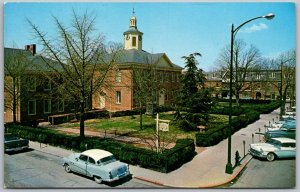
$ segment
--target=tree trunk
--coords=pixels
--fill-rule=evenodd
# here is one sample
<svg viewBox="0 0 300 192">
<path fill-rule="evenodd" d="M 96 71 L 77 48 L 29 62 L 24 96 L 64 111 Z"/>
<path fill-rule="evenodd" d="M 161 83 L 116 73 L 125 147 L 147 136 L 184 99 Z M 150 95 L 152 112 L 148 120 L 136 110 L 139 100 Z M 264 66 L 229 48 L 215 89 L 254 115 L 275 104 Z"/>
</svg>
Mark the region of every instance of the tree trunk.
<svg viewBox="0 0 300 192">
<path fill-rule="evenodd" d="M 16 79 L 14 76 L 13 81 L 13 123 L 16 123 L 17 121 L 16 117 L 17 109 L 17 100 L 16 85 Z"/>
<path fill-rule="evenodd" d="M 84 106 L 84 101 L 81 101 L 80 104 L 80 137 L 83 137 L 81 138 L 85 137 L 84 132 L 84 123 L 85 119 Z"/>
<path fill-rule="evenodd" d="M 140 101 L 140 130 L 142 130 L 142 103 Z"/>
</svg>

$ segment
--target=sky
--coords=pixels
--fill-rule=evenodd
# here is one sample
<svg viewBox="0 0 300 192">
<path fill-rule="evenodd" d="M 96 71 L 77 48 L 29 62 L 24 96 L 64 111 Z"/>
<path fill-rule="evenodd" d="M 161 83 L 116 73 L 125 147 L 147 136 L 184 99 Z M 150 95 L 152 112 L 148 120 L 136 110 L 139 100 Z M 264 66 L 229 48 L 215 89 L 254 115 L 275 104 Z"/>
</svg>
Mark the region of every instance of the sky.
<svg viewBox="0 0 300 192">
<path fill-rule="evenodd" d="M 140 31 L 144 33 L 143 38 L 143 50 L 152 53 L 166 53 L 172 62 L 184 68 L 184 61 L 181 57 L 196 52 L 202 53 L 202 57 L 197 58 L 199 65 L 198 67 L 206 71 L 215 70 L 217 66 L 216 61 L 222 49 L 230 43 L 230 33 L 232 23 L 236 27 L 248 20 L 253 18 L 271 13 L 275 13 L 275 18 L 271 20 L 263 19 L 257 19 L 243 26 L 237 33 L 236 38 L 244 40 L 248 46 L 253 45 L 259 49 L 262 56 L 273 58 L 279 55 L 283 52 L 291 50 L 296 48 L 296 22 L 295 7 L 294 3 L 282 3 L 277 2 L 261 3 L 254 2 L 250 3 L 228 3 L 216 2 L 212 3 L 196 2 L 124 2 L 120 3 L 116 2 L 95 2 L 85 3 L 71 2 L 63 3 L 59 2 L 49 3 L 29 3 L 25 2 L 21 3 L 16 3 L 8 2 L 3 6 L 4 14 L 4 25 L 3 29 L 4 35 L 4 47 L 12 47 L 23 48 L 28 44 L 37 44 L 37 49 L 39 52 L 41 47 L 33 36 L 32 31 L 26 19 L 28 19 L 51 37 L 56 37 L 56 29 L 54 23 L 53 15 L 55 16 L 66 25 L 70 24 L 73 8 L 78 14 L 83 14 L 85 11 L 96 14 L 96 32 L 104 35 L 107 42 L 118 42 L 123 43 L 123 32 L 129 29 L 129 22 L 134 7 L 137 22 L 137 26 Z"/>
</svg>

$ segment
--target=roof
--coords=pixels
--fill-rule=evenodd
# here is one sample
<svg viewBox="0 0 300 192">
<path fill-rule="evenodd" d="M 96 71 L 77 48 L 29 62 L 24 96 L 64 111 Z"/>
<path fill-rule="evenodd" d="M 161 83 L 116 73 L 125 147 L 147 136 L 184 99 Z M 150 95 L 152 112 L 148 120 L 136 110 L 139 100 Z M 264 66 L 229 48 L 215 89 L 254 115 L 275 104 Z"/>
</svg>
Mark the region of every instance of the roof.
<svg viewBox="0 0 300 192">
<path fill-rule="evenodd" d="M 277 137 L 279 138 L 271 138 L 273 139 L 282 142 L 280 143 L 292 142 L 296 142 L 296 140 L 294 139 L 282 137 Z"/>
<path fill-rule="evenodd" d="M 123 49 L 118 54 L 116 59 L 116 63 L 121 64 L 130 64 L 134 63 L 141 64 L 155 64 L 163 57 L 165 57 L 171 65 L 170 67 L 174 68 L 175 69 L 182 69 L 181 67 L 171 62 L 170 60 L 165 53 L 157 53 L 153 54 L 145 51 L 144 50 L 128 49 L 129 50 Z M 108 55 L 108 60 L 111 59 L 111 55 Z"/>
<path fill-rule="evenodd" d="M 140 34 L 140 35 L 144 34 L 137 29 L 133 27 L 130 28 L 126 31 L 122 34 L 124 35 L 129 34 Z"/>
<path fill-rule="evenodd" d="M 33 55 L 30 51 L 24 49 L 8 48 L 4 48 L 4 54 L 21 54 L 26 56 L 28 64 L 28 71 L 36 71 L 34 72 L 42 71 L 46 71 L 50 70 L 49 66 L 44 62 L 46 61 L 55 65 L 52 66 L 56 66 L 56 69 L 61 69 L 61 66 L 55 61 L 48 58 L 42 57 L 41 55 L 37 54 Z M 56 62 L 58 64 L 55 64 Z"/>
<path fill-rule="evenodd" d="M 113 155 L 113 154 L 107 151 L 99 149 L 89 149 L 91 150 L 87 150 L 81 153 L 81 154 L 86 155 L 93 158 L 96 162 L 97 161 L 105 157 L 107 157 Z"/>
</svg>

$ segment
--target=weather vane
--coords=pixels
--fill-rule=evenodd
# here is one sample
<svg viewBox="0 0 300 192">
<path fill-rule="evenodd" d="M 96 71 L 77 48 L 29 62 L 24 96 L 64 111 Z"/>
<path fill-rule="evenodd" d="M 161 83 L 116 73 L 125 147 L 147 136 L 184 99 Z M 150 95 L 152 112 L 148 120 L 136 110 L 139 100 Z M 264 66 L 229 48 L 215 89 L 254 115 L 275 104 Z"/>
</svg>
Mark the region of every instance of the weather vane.
<svg viewBox="0 0 300 192">
<path fill-rule="evenodd" d="M 135 13 L 134 8 L 133 7 L 133 17 Z"/>
</svg>

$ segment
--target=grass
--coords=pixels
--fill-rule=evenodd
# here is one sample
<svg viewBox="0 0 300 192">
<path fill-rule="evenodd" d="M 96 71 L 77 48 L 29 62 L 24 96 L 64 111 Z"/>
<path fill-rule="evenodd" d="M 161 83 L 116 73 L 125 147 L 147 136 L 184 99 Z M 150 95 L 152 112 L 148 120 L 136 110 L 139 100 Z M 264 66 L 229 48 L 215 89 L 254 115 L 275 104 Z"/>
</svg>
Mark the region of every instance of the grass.
<svg viewBox="0 0 300 192">
<path fill-rule="evenodd" d="M 119 135 L 126 135 L 135 137 L 146 138 L 153 138 L 155 134 L 156 130 L 156 117 L 152 117 L 147 115 L 143 115 L 143 122 L 142 120 L 143 130 L 140 129 L 140 122 L 139 115 L 132 116 L 114 117 L 110 119 L 91 119 L 85 121 L 85 130 L 92 131 L 96 131 L 110 133 L 116 133 Z M 169 132 L 164 134 L 176 136 L 178 138 L 194 138 L 197 131 L 186 132 L 178 127 L 175 121 L 173 121 L 174 117 L 171 113 L 161 113 L 159 117 L 160 119 L 169 120 L 171 121 L 169 127 Z M 228 116 L 222 115 L 211 114 L 209 120 L 212 126 L 213 124 L 228 123 Z M 66 123 L 58 125 L 61 128 L 74 128 L 79 129 L 79 121 L 74 123 Z"/>
</svg>

